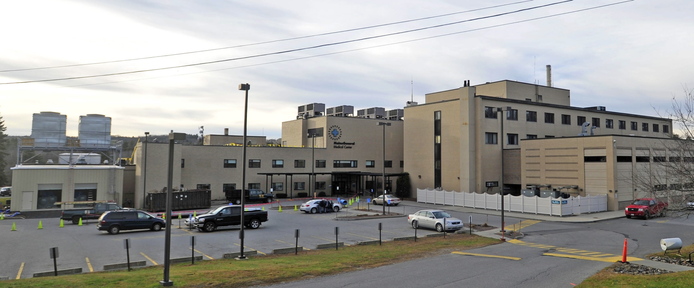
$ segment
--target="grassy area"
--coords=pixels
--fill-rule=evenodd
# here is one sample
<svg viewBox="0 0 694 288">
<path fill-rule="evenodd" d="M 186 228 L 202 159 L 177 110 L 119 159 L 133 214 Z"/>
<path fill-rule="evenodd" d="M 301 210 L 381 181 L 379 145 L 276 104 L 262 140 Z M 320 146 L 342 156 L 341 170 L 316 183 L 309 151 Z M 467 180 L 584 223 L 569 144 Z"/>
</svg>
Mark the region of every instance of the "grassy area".
<svg viewBox="0 0 694 288">
<path fill-rule="evenodd" d="M 500 243 L 498 239 L 458 234 L 444 238 L 440 237 L 431 237 L 419 239 L 416 241 L 389 241 L 379 245 L 346 246 L 337 250 L 332 249 L 304 251 L 296 255 L 275 255 L 251 257 L 247 260 L 224 259 L 198 262 L 194 265 L 186 264 L 171 265 L 170 280 L 174 282 L 174 287 L 239 287 L 268 284 L 328 275 L 350 271 L 371 268 L 428 256 L 459 250 L 470 249 Z M 1 287 L 101 287 L 161 287 L 160 282 L 163 278 L 163 265 L 129 271 L 99 272 L 76 275 L 0 281 Z"/>
<path fill-rule="evenodd" d="M 613 267 L 611 266 L 606 268 L 582 282 L 578 287 L 654 287 L 672 288 L 681 287 L 692 287 L 694 282 L 694 271 L 689 271 L 656 275 L 626 275 L 613 272 Z M 665 255 L 674 258 L 688 258 L 689 253 L 694 251 L 694 244 L 683 248 L 680 255 L 673 253 L 668 253 Z M 654 253 L 645 258 L 655 255 L 662 256 L 662 253 Z M 632 263 L 638 264 L 637 261 Z"/>
</svg>

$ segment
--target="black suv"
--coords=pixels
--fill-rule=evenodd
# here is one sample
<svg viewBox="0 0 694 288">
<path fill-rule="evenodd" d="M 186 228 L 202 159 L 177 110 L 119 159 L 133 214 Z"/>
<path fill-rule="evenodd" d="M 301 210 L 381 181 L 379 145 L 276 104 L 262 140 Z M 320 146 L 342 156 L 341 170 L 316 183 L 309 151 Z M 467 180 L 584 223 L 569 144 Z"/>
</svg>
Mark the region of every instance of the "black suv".
<svg viewBox="0 0 694 288">
<path fill-rule="evenodd" d="M 117 210 L 115 211 L 109 211 L 102 214 L 98 220 L 97 229 L 103 231 L 107 231 L 111 234 L 118 234 L 120 230 L 147 229 L 154 231 L 159 231 L 166 226 L 164 219 L 158 218 L 146 212 L 137 210 Z"/>
</svg>

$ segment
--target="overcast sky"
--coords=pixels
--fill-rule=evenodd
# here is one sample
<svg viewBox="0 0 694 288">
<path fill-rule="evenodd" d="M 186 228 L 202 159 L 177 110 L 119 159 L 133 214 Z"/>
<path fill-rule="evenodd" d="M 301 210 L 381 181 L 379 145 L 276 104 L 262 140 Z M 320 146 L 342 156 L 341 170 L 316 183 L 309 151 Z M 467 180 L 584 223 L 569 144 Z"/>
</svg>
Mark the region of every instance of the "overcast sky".
<svg viewBox="0 0 694 288">
<path fill-rule="evenodd" d="M 10 136 L 30 136 L 32 114 L 47 110 L 67 115 L 67 135 L 76 137 L 80 115 L 102 114 L 112 118 L 112 135 L 129 136 L 181 132 L 196 134 L 202 125 L 206 134 L 221 134 L 228 126 L 231 134 L 242 135 L 244 92 L 237 89 L 239 83 L 249 83 L 248 134 L 280 138 L 282 122 L 295 119 L 299 105 L 322 102 L 328 107 L 351 104 L 356 110 L 369 107 L 403 108 L 408 100 L 424 103 L 424 94 L 461 87 L 467 79 L 472 85 L 504 79 L 546 85 L 545 65 L 552 65 L 553 86 L 571 90 L 572 107 L 604 106 L 613 111 L 666 117 L 673 97 L 682 97 L 685 86 L 693 86 L 694 48 L 694 0 L 629 1 L 591 0 L 560 1 L 382 0 L 279 1 L 275 0 L 232 1 L 104 1 L 26 0 L 2 2 L 0 12 L 3 42 L 0 46 L 0 113 Z"/>
</svg>

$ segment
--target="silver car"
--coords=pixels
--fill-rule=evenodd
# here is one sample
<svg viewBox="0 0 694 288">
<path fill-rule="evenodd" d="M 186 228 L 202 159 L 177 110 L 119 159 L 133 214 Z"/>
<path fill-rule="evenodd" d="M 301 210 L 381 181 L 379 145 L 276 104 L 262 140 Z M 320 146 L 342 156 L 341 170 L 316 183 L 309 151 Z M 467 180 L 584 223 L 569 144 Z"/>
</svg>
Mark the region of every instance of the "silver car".
<svg viewBox="0 0 694 288">
<path fill-rule="evenodd" d="M 414 229 L 425 228 L 434 229 L 439 232 L 448 231 L 454 231 L 462 229 L 464 225 L 461 220 L 453 217 L 443 210 L 421 210 L 408 216 L 408 221 Z"/>
</svg>

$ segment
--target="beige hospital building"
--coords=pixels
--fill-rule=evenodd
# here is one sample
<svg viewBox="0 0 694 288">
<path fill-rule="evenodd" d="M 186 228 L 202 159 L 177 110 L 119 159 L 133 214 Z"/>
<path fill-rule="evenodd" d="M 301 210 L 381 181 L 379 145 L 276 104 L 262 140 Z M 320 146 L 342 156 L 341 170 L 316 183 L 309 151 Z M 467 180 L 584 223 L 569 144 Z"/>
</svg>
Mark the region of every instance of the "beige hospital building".
<svg viewBox="0 0 694 288">
<path fill-rule="evenodd" d="M 609 111 L 608 107 L 573 107 L 568 89 L 505 80 L 474 85 L 465 80 L 463 87 L 426 94 L 424 103 L 407 102 L 406 106 L 389 110 L 379 107 L 357 109 L 348 105 L 326 107 L 322 102 L 299 106 L 295 118 L 282 123 L 282 142 L 278 145 L 268 145 L 264 136 L 247 136 L 247 162 L 243 164 L 243 136 L 222 133 L 204 136 L 202 145 L 174 144 L 173 187 L 187 189 L 210 189 L 213 199 L 224 199 L 224 191 L 242 188 L 242 165 L 246 165 L 246 187 L 272 191 L 279 198 L 380 194 L 384 181 L 387 192 L 415 195 L 414 190 L 428 188 L 459 192 L 529 194 L 550 191 L 572 196 L 608 195 L 608 211 L 621 209 L 634 198 L 652 195 L 654 187 L 686 187 L 688 182 L 659 174 L 653 162 L 685 160 L 672 155 L 683 154 L 672 144 L 672 119 Z M 12 169 L 13 184 L 12 209 L 27 211 L 58 208 L 45 203 L 84 200 L 80 187 L 88 187 L 96 200 L 111 200 L 141 209 L 146 194 L 160 192 L 167 184 L 169 143 L 143 141 L 137 144 L 131 165 L 21 163 Z M 41 149 L 40 142 L 23 141 L 22 149 Z M 642 185 L 644 170 L 653 185 Z"/>
</svg>

